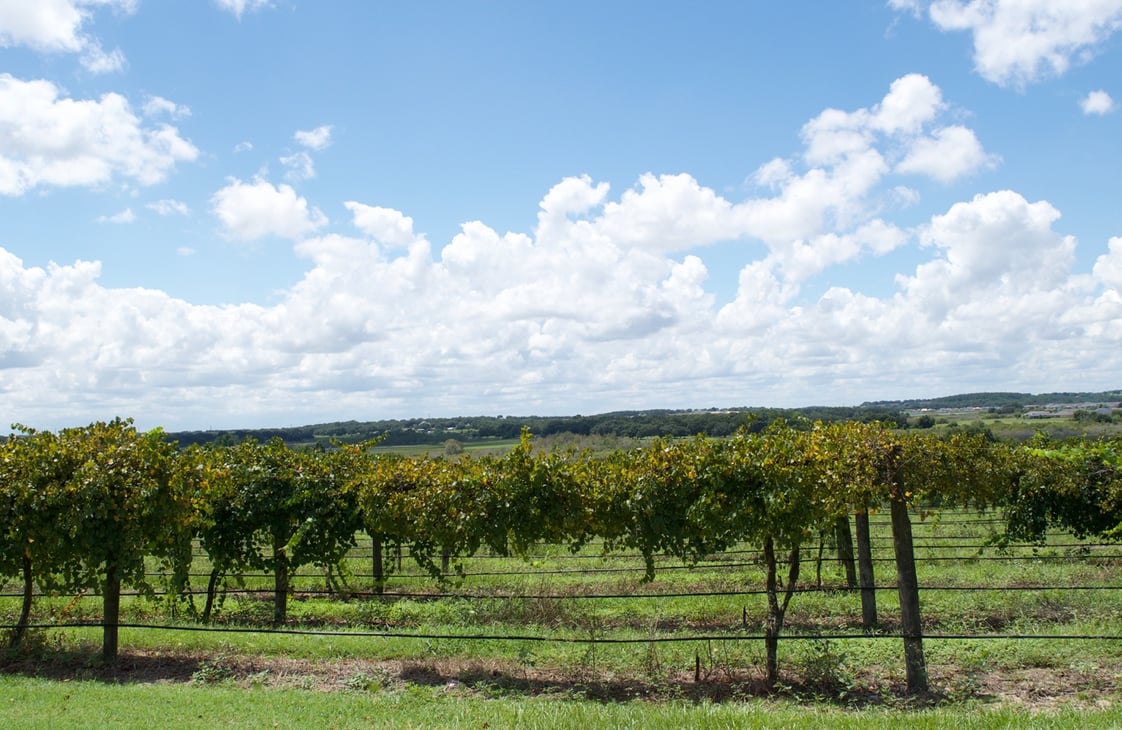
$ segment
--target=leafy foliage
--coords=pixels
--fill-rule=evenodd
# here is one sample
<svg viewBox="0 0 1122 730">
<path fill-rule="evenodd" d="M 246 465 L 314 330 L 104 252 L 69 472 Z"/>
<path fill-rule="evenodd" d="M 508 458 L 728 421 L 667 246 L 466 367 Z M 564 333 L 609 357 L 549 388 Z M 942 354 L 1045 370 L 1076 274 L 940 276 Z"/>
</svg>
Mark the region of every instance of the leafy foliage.
<svg viewBox="0 0 1122 730">
<path fill-rule="evenodd" d="M 4 457 L 6 503 L 16 508 L 8 527 L 4 563 L 10 568 L 12 547 L 21 552 L 25 573 L 34 565 L 40 584 L 72 592 L 91 587 L 101 590 L 105 604 L 104 656 L 111 661 L 116 656 L 117 608 L 121 584 L 149 591 L 144 559 L 155 556 L 167 565 L 184 564 L 190 555 L 191 505 L 171 479 L 174 448 L 158 429 L 141 435 L 129 420 L 117 419 L 51 433 L 21 428 L 22 436 L 9 440 Z"/>
<path fill-rule="evenodd" d="M 944 439 L 873 422 L 811 422 L 777 419 L 747 423 L 728 438 L 655 438 L 645 445 L 594 457 L 584 453 L 546 453 L 535 448 L 528 429 L 506 455 L 407 458 L 372 454 L 369 443 L 299 450 L 275 439 L 176 451 L 160 430 L 139 435 L 128 420 L 51 433 L 22 428 L 0 448 L 0 576 L 34 573 L 39 586 L 63 590 L 99 589 L 109 596 L 121 582 L 145 589 L 145 559 L 161 559 L 176 586 L 184 585 L 192 537 L 199 541 L 213 565 L 212 590 L 218 578 L 260 569 L 274 574 L 275 622 L 285 622 L 288 571 L 310 563 L 332 572 L 364 528 L 380 544 L 409 544 L 412 557 L 435 578 L 448 579 L 450 562 L 485 548 L 502 555 L 527 555 L 541 542 L 578 548 L 598 538 L 606 551 L 635 550 L 644 557 L 647 580 L 655 578 L 658 555 L 672 555 L 689 563 L 743 541 L 760 547 L 768 588 L 769 676 L 774 676 L 774 647 L 799 576 L 800 550 L 807 541 L 853 513 L 890 505 L 895 512 L 945 503 L 1002 508 L 1008 519 L 1008 537 L 1038 539 L 1049 526 L 1060 526 L 1080 534 L 1117 534 L 1122 528 L 1119 443 L 1034 443 L 1019 448 L 994 443 L 982 434 L 959 431 Z M 777 573 L 786 564 L 786 581 Z"/>
<path fill-rule="evenodd" d="M 356 446 L 335 452 L 291 450 L 276 438 L 263 445 L 249 439 L 234 447 L 219 447 L 209 452 L 188 451 L 184 458 L 196 461 L 195 471 L 203 475 L 197 482 L 200 513 L 199 538 L 218 576 L 253 569 L 272 571 L 277 579 L 275 590 L 276 608 L 275 621 L 282 624 L 286 618 L 287 573 L 301 565 L 312 564 L 328 569 L 336 565 L 354 544 L 355 534 L 362 525 L 354 478 L 361 452 Z"/>
<path fill-rule="evenodd" d="M 1007 524 L 1007 533 L 1000 539 L 1042 541 L 1050 526 L 1067 530 L 1079 537 L 1091 535 L 1113 538 L 1122 537 L 1122 440 L 1054 443 L 1040 438 L 1010 456 L 1010 480 L 1003 503 Z"/>
</svg>

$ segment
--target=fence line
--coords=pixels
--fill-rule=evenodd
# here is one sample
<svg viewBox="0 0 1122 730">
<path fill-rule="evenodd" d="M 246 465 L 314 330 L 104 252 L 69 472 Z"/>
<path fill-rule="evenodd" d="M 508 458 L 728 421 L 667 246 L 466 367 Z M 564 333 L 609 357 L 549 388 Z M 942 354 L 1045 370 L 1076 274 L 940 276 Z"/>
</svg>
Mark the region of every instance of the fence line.
<svg viewBox="0 0 1122 730">
<path fill-rule="evenodd" d="M 576 554 L 563 552 L 554 554 L 544 553 L 534 553 L 523 556 L 486 553 L 476 553 L 469 557 L 473 560 L 510 560 L 514 559 L 567 561 L 572 560 L 600 560 L 610 557 L 614 559 L 642 559 L 642 553 L 623 552 Z M 994 543 L 937 544 L 941 542 L 975 541 L 979 538 L 975 535 L 959 536 L 929 536 L 916 539 L 913 546 L 917 550 L 997 550 L 1006 549 Z M 1082 549 L 1118 547 L 1119 542 L 1073 542 L 1036 544 L 1026 543 L 1016 543 L 1009 547 L 1025 550 L 1056 549 Z M 353 560 L 371 559 L 371 546 L 360 546 L 347 553 L 344 559 Z M 720 555 L 763 555 L 761 548 L 721 550 Z M 870 540 L 874 547 L 889 549 L 893 539 L 889 536 Z M 200 558 L 208 557 L 205 551 L 192 552 L 193 557 Z M 808 549 L 817 548 L 817 542 L 809 541 L 803 544 Z M 402 553 L 403 559 L 411 558 L 411 553 L 406 551 Z"/>
<path fill-rule="evenodd" d="M 1053 555 L 1032 554 L 1016 555 L 917 556 L 917 563 L 960 561 L 980 562 L 1047 561 L 1068 561 L 1092 563 L 1122 559 L 1122 553 L 1103 553 L 1088 550 L 1079 554 Z M 455 579 L 482 577 L 532 578 L 548 575 L 552 576 L 637 573 L 645 571 L 644 565 L 622 567 L 580 568 L 561 568 L 544 570 L 516 571 L 465 571 L 461 573 L 453 572 L 444 577 Z M 671 565 L 659 564 L 657 568 L 658 572 L 667 572 L 696 570 L 717 571 L 760 567 L 757 562 L 704 561 L 699 563 Z M 385 575 L 385 580 L 436 580 L 431 574 L 418 572 L 402 573 L 390 572 Z M 249 580 L 264 580 L 273 578 L 273 573 L 261 573 L 224 574 L 223 578 Z M 325 572 L 298 572 L 290 575 L 290 580 L 295 582 L 301 579 L 324 579 Z M 373 573 L 348 573 L 349 578 L 374 580 Z M 894 563 L 894 556 L 872 558 L 873 563 Z M 189 572 L 187 578 L 209 578 L 210 572 Z M 167 578 L 167 573 L 146 573 L 148 578 Z M 823 557 L 823 563 L 837 563 L 836 557 Z M 804 565 L 817 563 L 815 559 L 807 558 L 802 561 Z M 0 597 L 23 594 L 0 592 Z M 1099 545 L 1095 547 L 1117 547 L 1117 545 Z M 786 565 L 787 561 L 779 559 L 778 564 Z M 124 592 L 120 595 L 136 595 L 141 594 Z M 237 589 L 241 592 L 249 592 L 253 589 Z"/>
<path fill-rule="evenodd" d="M 294 589 L 293 593 L 304 596 L 342 596 L 347 600 L 413 599 L 430 600 L 571 600 L 670 599 L 705 597 L 727 597 L 767 595 L 766 589 L 723 590 L 705 591 L 639 593 L 600 593 L 558 594 L 554 593 L 516 594 L 468 592 L 424 592 L 386 591 L 379 593 L 366 590 L 337 591 L 322 589 Z M 1035 585 L 999 586 L 925 586 L 920 586 L 920 592 L 986 592 L 1014 590 L 1018 592 L 1074 591 L 1122 591 L 1122 585 Z M 859 593 L 863 590 L 860 586 L 831 585 L 827 586 L 809 586 L 793 589 L 792 594 L 841 593 Z M 157 591 L 146 593 L 135 591 L 122 591 L 120 596 L 127 597 L 182 595 L 187 596 L 207 596 L 206 590 L 188 590 L 180 593 Z M 237 595 L 273 595 L 274 588 L 244 588 L 238 587 L 219 592 Z M 896 584 L 873 585 L 872 590 L 890 592 L 899 589 Z M 22 593 L 0 592 L 0 598 L 22 598 Z M 99 594 L 86 594 L 82 597 L 94 598 Z"/>
<path fill-rule="evenodd" d="M 955 561 L 985 562 L 990 561 L 1007 562 L 1012 561 L 1067 560 L 1071 561 L 1112 560 L 1122 559 L 1122 553 L 1101 553 L 1090 551 L 1084 554 L 1056 555 L 1029 554 L 1025 555 L 1003 555 L 917 556 L 916 563 Z M 640 572 L 646 570 L 644 565 L 622 567 L 541 569 L 530 571 L 466 571 L 462 573 L 451 573 L 448 577 L 530 577 L 546 575 L 571 575 Z M 752 567 L 758 567 L 758 562 L 710 561 L 689 564 L 670 565 L 658 564 L 657 571 L 711 570 Z M 433 579 L 428 573 L 387 573 L 386 579 Z M 241 573 L 243 578 L 262 578 L 271 577 L 272 573 Z M 890 556 L 872 558 L 874 563 L 895 563 L 895 558 Z M 292 577 L 322 577 L 323 573 L 299 573 Z M 823 556 L 823 563 L 836 563 L 836 556 Z M 803 565 L 816 563 L 816 559 L 804 557 L 801 561 Z M 189 573 L 193 577 L 207 577 L 210 573 Z M 352 574 L 357 577 L 372 577 L 369 573 Z M 778 565 L 787 565 L 787 560 L 777 560 Z M 472 561 L 477 558 L 464 558 Z"/>
<path fill-rule="evenodd" d="M 642 558 L 641 553 L 620 551 L 602 552 L 572 553 L 565 546 L 560 545 L 563 551 L 555 553 L 530 553 L 524 556 L 506 555 L 489 552 L 483 552 L 473 555 L 473 559 L 488 560 L 504 560 L 524 557 L 528 559 L 577 560 L 597 560 L 609 555 L 620 558 Z M 992 543 L 986 543 L 962 545 L 938 545 L 938 543 L 972 540 L 978 540 L 978 535 L 932 535 L 916 537 L 915 548 L 925 548 L 950 549 L 955 547 L 984 549 L 997 547 Z M 345 554 L 345 559 L 358 559 L 369 558 L 373 548 L 369 542 L 357 544 Z M 1119 542 L 1076 542 L 1072 543 L 1049 543 L 1045 547 L 1073 547 L 1117 545 Z M 761 554 L 762 550 L 758 548 L 724 549 L 720 554 Z M 871 537 L 870 542 L 875 546 L 889 548 L 893 542 L 891 536 Z M 192 549 L 192 558 L 208 558 L 208 553 L 201 546 Z M 403 544 L 402 558 L 412 557 L 407 544 Z M 1018 547 L 1028 548 L 1034 545 L 1017 543 Z M 805 546 L 817 545 L 816 541 L 806 541 Z"/>
<path fill-rule="evenodd" d="M 397 639 L 507 641 L 582 644 L 643 644 L 722 641 L 763 641 L 767 637 L 762 634 L 711 634 L 676 636 L 621 637 L 475 634 L 445 634 L 385 631 L 334 631 L 307 629 L 195 626 L 175 626 L 155 624 L 127 623 L 108 624 L 80 622 L 50 624 L 30 624 L 27 629 L 100 628 L 111 626 L 121 629 L 161 630 L 212 633 L 246 633 L 258 635 L 326 636 L 341 638 L 392 638 Z M 1122 634 L 924 634 L 922 638 L 934 640 L 1061 640 L 1114 641 L 1122 640 Z M 858 634 L 850 633 L 820 634 L 804 634 L 791 633 L 780 636 L 781 641 L 802 640 L 906 639 L 903 634 L 891 633 Z M 15 630 L 15 625 L 0 625 L 0 630 Z"/>
</svg>

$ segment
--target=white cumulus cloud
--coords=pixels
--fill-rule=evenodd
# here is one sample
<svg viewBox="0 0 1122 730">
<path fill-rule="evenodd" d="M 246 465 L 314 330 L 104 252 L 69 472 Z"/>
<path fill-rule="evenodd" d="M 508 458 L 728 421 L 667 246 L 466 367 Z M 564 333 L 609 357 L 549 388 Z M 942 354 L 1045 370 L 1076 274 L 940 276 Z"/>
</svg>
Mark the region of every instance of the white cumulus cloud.
<svg viewBox="0 0 1122 730">
<path fill-rule="evenodd" d="M 348 199 L 353 235 L 322 234 L 327 218 L 289 185 L 233 178 L 209 200 L 222 231 L 233 239 L 286 238 L 307 267 L 297 284 L 277 293 L 271 304 L 196 305 L 153 290 L 111 288 L 100 283 L 101 264 L 87 261 L 32 267 L 0 248 L 0 360 L 0 385 L 10 417 L 36 425 L 71 425 L 121 411 L 170 428 L 289 424 L 344 417 L 409 416 L 421 413 L 574 413 L 633 407 L 844 402 L 907 393 L 1057 387 L 1056 373 L 1076 373 L 1090 387 L 1115 387 L 1122 336 L 1122 238 L 1087 243 L 1092 271 L 1076 272 L 1076 241 L 1064 231 L 1058 207 L 1011 190 L 992 191 L 950 204 L 915 228 L 896 224 L 891 216 L 918 196 L 900 175 L 952 178 L 987 164 L 985 155 L 940 168 L 923 153 L 971 149 L 972 131 L 945 121 L 951 105 L 928 79 L 905 76 L 867 107 L 824 111 L 805 125 L 802 152 L 765 163 L 750 179 L 762 186 L 749 197 L 731 200 L 690 175 L 645 175 L 617 190 L 589 176 L 564 177 L 542 195 L 532 230 L 500 232 L 481 220 L 467 220 L 449 240 L 429 241 L 406 211 Z M 884 274 L 887 288 L 873 295 L 827 280 L 856 260 L 874 257 L 885 266 L 909 262 Z M 718 303 L 708 279 L 720 267 L 738 266 L 734 300 Z M 718 243 L 741 254 L 738 263 L 709 256 Z M 176 200 L 148 204 L 157 213 L 180 214 Z"/>
<path fill-rule="evenodd" d="M 268 181 L 259 179 L 249 183 L 236 179 L 230 179 L 229 184 L 217 191 L 211 198 L 212 211 L 220 221 L 226 234 L 238 240 L 250 241 L 272 236 L 296 240 L 303 237 L 327 224 L 327 219 L 316 207 L 310 207 L 306 199 L 297 195 L 291 186 L 283 184 L 275 186 Z"/>
<path fill-rule="evenodd" d="M 871 250 L 882 252 L 856 233 L 863 226 L 878 222 L 874 214 L 885 205 L 908 207 L 919 199 L 916 190 L 900 185 L 884 191 L 883 185 L 894 174 L 921 175 L 947 184 L 997 163 L 997 158 L 986 152 L 974 132 L 967 127 L 943 122 L 951 109 L 938 86 L 921 74 L 909 74 L 894 81 L 885 96 L 873 105 L 852 110 L 826 109 L 805 124 L 800 132 L 805 146 L 800 159 L 774 159 L 762 165 L 750 179 L 773 193 L 712 212 L 712 224 L 722 223 L 725 238 L 746 237 L 761 239 L 771 249 L 771 263 L 783 272 L 789 294 L 798 290 L 790 286 L 830 265 L 857 258 Z M 729 224 L 737 235 L 728 235 Z M 894 235 L 882 240 L 900 240 Z"/>
<path fill-rule="evenodd" d="M 332 125 L 323 125 L 310 130 L 299 130 L 293 134 L 293 139 L 303 146 L 316 151 L 324 149 L 330 145 L 333 127 Z"/>
<path fill-rule="evenodd" d="M 243 14 L 263 8 L 269 7 L 271 0 L 214 0 L 218 7 L 232 13 L 240 20 Z"/>
<path fill-rule="evenodd" d="M 955 125 L 935 130 L 931 136 L 916 140 L 905 156 L 896 166 L 897 171 L 906 173 L 923 174 L 945 183 L 951 182 L 978 169 L 996 164 L 996 158 L 986 153 L 973 131 L 961 126 Z"/>
<path fill-rule="evenodd" d="M 100 46 L 92 45 L 87 47 L 80 57 L 80 62 L 85 69 L 95 74 L 103 74 L 123 70 L 127 64 L 126 57 L 120 49 L 114 49 L 108 52 L 104 51 Z"/>
<path fill-rule="evenodd" d="M 130 179 L 142 185 L 152 185 L 164 181 L 178 162 L 196 160 L 198 149 L 182 136 L 176 127 L 164 123 L 146 125 L 137 117 L 127 99 L 119 94 L 107 93 L 96 99 L 72 99 L 47 80 L 24 81 L 7 74 L 0 74 L 0 195 L 18 196 L 40 187 L 96 186 L 118 178 Z"/>
<path fill-rule="evenodd" d="M 983 77 L 999 85 L 1021 87 L 1045 77 L 1063 75 L 1071 66 L 1092 57 L 1110 37 L 1122 27 L 1122 0 L 933 0 L 926 3 L 928 18 L 943 31 L 968 31 L 973 37 L 975 69 Z M 918 14 L 924 4 L 918 0 L 890 0 L 891 6 Z"/>
<path fill-rule="evenodd" d="M 897 291 L 875 297 L 837 286 L 798 304 L 767 257 L 745 263 L 736 300 L 719 308 L 708 290 L 705 253 L 672 255 L 665 246 L 614 242 L 605 208 L 642 219 L 646 202 L 624 196 L 585 208 L 575 182 L 561 181 L 569 206 L 584 211 L 531 233 L 498 233 L 480 221 L 466 223 L 452 241 L 434 249 L 399 211 L 352 202 L 349 206 L 362 237 L 331 235 L 303 239 L 295 250 L 309 261 L 305 276 L 273 305 L 201 306 L 144 289 L 111 289 L 99 284 L 100 266 L 92 261 L 32 268 L 0 249 L 0 343 L 5 358 L 22 366 L 0 370 L 10 412 L 36 424 L 53 417 L 69 424 L 121 409 L 170 427 L 308 422 L 346 402 L 350 413 L 583 412 L 626 406 L 719 404 L 768 403 L 848 402 L 846 392 L 1017 387 L 1052 372 L 1079 372 L 1083 382 L 1113 383 L 1122 335 L 1122 239 L 1112 239 L 1090 275 L 1073 274 L 1074 241 L 1057 228 L 1060 212 L 1046 201 L 1030 201 L 1013 191 L 996 191 L 953 205 L 921 227 L 912 240 L 923 261 L 899 277 Z M 911 236 L 888 223 L 873 221 L 845 234 L 826 234 L 792 253 L 786 265 L 796 269 L 810 253 L 812 269 L 903 246 Z M 261 182 L 243 185 L 274 201 L 283 190 Z M 704 222 L 710 214 L 681 207 L 678 211 Z"/>
<path fill-rule="evenodd" d="M 1115 105 L 1111 96 L 1106 92 L 1102 90 L 1097 90 L 1091 92 L 1080 101 L 1080 106 L 1084 114 L 1089 115 L 1104 115 L 1109 113 L 1114 110 Z"/>
<path fill-rule="evenodd" d="M 143 105 L 143 111 L 145 115 L 150 117 L 161 116 L 167 116 L 173 118 L 182 118 L 190 116 L 191 111 L 188 106 L 176 103 L 160 96 L 150 96 Z"/>
<path fill-rule="evenodd" d="M 889 6 L 897 10 L 906 11 L 910 12 L 918 16 L 922 11 L 922 0 L 888 0 Z"/>
<path fill-rule="evenodd" d="M 382 207 L 367 205 L 353 201 L 349 201 L 343 204 L 352 213 L 354 225 L 367 236 L 381 243 L 393 246 L 407 246 L 418 239 L 413 230 L 413 219 L 396 210 Z"/>
<path fill-rule="evenodd" d="M 103 7 L 127 14 L 135 11 L 139 0 L 0 0 L 0 46 L 25 46 L 41 52 L 54 53 L 78 53 L 83 66 L 92 73 L 102 73 L 120 70 L 125 64 L 124 54 L 118 49 L 104 51 L 97 38 L 84 32 L 84 28 L 92 18 L 94 9 Z"/>
<path fill-rule="evenodd" d="M 136 216 L 134 212 L 131 208 L 127 208 L 115 214 L 104 216 L 99 216 L 95 221 L 99 223 L 124 224 L 131 223 L 136 220 Z"/>
<path fill-rule="evenodd" d="M 316 174 L 314 163 L 310 155 L 305 151 L 300 151 L 289 155 L 283 155 L 278 159 L 287 169 L 285 174 L 285 178 L 291 181 L 296 182 L 315 178 Z"/>
<path fill-rule="evenodd" d="M 163 199 L 146 204 L 146 208 L 152 210 L 161 216 L 168 216 L 175 215 L 186 216 L 190 214 L 190 209 L 188 205 L 181 201 L 169 199 Z"/>
<path fill-rule="evenodd" d="M 1122 292 L 1122 237 L 1113 237 L 1108 244 L 1108 253 L 1099 257 L 1094 266 L 1093 272 L 1094 276 L 1106 285 Z"/>
<path fill-rule="evenodd" d="M 954 204 L 945 214 L 934 217 L 921 233 L 921 242 L 940 250 L 943 254 L 939 259 L 919 267 L 916 276 L 902 280 L 905 290 L 914 295 L 921 291 L 950 305 L 963 305 L 971 298 L 996 289 L 1024 292 L 1048 290 L 1060 285 L 1070 272 L 1074 258 L 1075 241 L 1055 233 L 1051 227 L 1060 217 L 1059 211 L 1045 201 L 1030 203 L 1017 193 L 1007 190 L 976 196 L 972 201 Z"/>
</svg>

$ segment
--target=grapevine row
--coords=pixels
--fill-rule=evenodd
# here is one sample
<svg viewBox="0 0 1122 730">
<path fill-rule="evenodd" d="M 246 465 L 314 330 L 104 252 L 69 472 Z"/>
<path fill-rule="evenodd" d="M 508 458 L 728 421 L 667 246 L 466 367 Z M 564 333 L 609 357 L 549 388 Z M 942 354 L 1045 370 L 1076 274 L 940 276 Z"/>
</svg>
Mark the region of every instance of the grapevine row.
<svg viewBox="0 0 1122 730">
<path fill-rule="evenodd" d="M 958 434 L 945 439 L 865 423 L 797 424 L 778 422 L 761 431 L 745 427 L 728 439 L 656 440 L 643 447 L 604 455 L 536 452 L 528 432 L 507 455 L 451 458 L 374 455 L 370 443 L 311 450 L 291 450 L 279 440 L 180 450 L 158 430 L 140 434 L 128 419 L 52 432 L 19 427 L 0 447 L 0 578 L 23 577 L 23 605 L 12 643 L 19 644 L 28 625 L 35 588 L 67 592 L 95 588 L 103 597 L 103 656 L 115 659 L 121 586 L 150 591 L 145 561 L 160 560 L 174 592 L 186 590 L 194 543 L 202 546 L 211 566 L 202 620 L 209 621 L 222 580 L 261 570 L 274 577 L 274 623 L 286 623 L 290 573 L 302 566 L 317 565 L 330 577 L 363 531 L 373 539 L 373 574 L 378 587 L 384 582 L 385 548 L 409 544 L 411 557 L 435 578 L 483 548 L 495 554 L 527 556 L 540 543 L 567 546 L 575 552 L 594 541 L 606 552 L 628 550 L 642 555 L 647 580 L 655 578 L 656 556 L 669 555 L 690 563 L 743 542 L 761 550 L 768 604 L 766 635 L 768 680 L 778 679 L 777 648 L 787 608 L 798 588 L 802 549 L 824 532 L 841 530 L 839 544 L 850 545 L 849 518 L 854 514 L 864 624 L 871 631 L 877 621 L 868 520 L 869 512 L 886 508 L 891 518 L 909 690 L 927 689 L 909 512 L 935 505 L 964 505 L 1000 509 L 1006 520 L 1001 540 L 1040 540 L 1051 526 L 1110 539 L 1122 528 L 1122 469 L 1117 442 L 1010 445 L 990 442 L 980 435 Z"/>
</svg>

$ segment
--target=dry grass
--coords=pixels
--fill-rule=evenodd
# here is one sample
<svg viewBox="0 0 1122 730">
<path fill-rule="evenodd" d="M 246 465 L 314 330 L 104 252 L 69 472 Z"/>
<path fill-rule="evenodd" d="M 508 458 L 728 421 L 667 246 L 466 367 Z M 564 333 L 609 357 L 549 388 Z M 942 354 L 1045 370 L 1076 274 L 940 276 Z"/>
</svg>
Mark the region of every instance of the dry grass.
<svg viewBox="0 0 1122 730">
<path fill-rule="evenodd" d="M 353 659 L 328 661 L 239 654 L 201 654 L 165 652 L 127 652 L 113 665 L 100 664 L 93 651 L 55 654 L 42 658 L 9 658 L 0 663 L 0 673 L 64 681 L 91 681 L 118 684 L 223 684 L 245 688 L 260 687 L 328 692 L 359 691 L 395 691 L 411 685 L 441 688 L 464 696 L 540 696 L 577 697 L 605 702 L 684 700 L 688 701 L 727 702 L 768 695 L 761 672 L 754 668 L 708 671 L 700 680 L 691 672 L 665 672 L 657 677 L 566 669 L 531 668 L 514 661 L 439 658 L 386 661 Z M 829 700 L 856 707 L 940 704 L 971 699 L 989 704 L 1043 712 L 1063 708 L 1103 709 L 1118 702 L 1122 665 L 1062 669 L 1048 668 L 1000 669 L 964 674 L 958 666 L 930 666 L 933 693 L 923 698 L 906 698 L 902 681 L 890 667 L 868 666 L 856 672 L 843 695 L 825 696 L 831 691 L 791 672 L 778 694 L 814 702 Z"/>
</svg>

